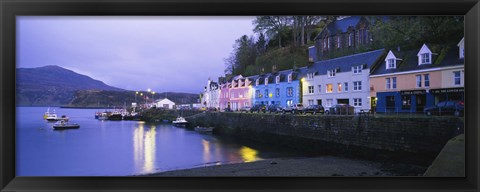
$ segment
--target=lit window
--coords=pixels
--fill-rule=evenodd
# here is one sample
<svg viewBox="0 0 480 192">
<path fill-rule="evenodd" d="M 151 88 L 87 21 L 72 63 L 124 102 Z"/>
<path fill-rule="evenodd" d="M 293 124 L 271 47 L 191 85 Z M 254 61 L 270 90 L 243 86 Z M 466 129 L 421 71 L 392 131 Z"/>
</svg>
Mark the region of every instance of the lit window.
<svg viewBox="0 0 480 192">
<path fill-rule="evenodd" d="M 337 85 L 337 90 L 338 92 L 342 92 L 342 85 L 343 84 L 339 83 Z"/>
<path fill-rule="evenodd" d="M 268 85 L 268 78 L 269 77 L 265 78 L 265 85 Z"/>
<path fill-rule="evenodd" d="M 354 81 L 353 83 L 354 85 L 353 90 L 357 91 L 358 90 L 362 90 L 362 82 L 360 81 Z"/>
<path fill-rule="evenodd" d="M 347 92 L 348 90 L 348 82 L 345 82 L 344 85 L 344 91 Z"/>
<path fill-rule="evenodd" d="M 308 86 L 308 93 L 311 93 L 309 94 L 314 93 L 314 86 Z"/>
<path fill-rule="evenodd" d="M 332 93 L 333 91 L 333 85 L 331 84 L 327 84 L 326 87 L 327 87 L 326 90 L 327 93 Z"/>
<path fill-rule="evenodd" d="M 257 79 L 256 82 L 256 86 L 260 85 L 259 84 L 259 79 Z"/>
<path fill-rule="evenodd" d="M 354 106 L 357 107 L 361 107 L 362 105 L 362 99 L 360 98 L 356 98 L 352 99 L 354 100 Z"/>
<path fill-rule="evenodd" d="M 454 85 L 460 85 L 461 84 L 460 71 L 456 71 L 452 72 L 454 73 Z"/>
<path fill-rule="evenodd" d="M 425 87 L 429 87 L 430 86 L 429 75 L 430 74 L 424 74 L 424 85 Z"/>
<path fill-rule="evenodd" d="M 416 86 L 417 88 L 422 87 L 422 83 L 421 80 L 421 78 L 422 80 L 421 75 L 416 75 Z"/>
</svg>

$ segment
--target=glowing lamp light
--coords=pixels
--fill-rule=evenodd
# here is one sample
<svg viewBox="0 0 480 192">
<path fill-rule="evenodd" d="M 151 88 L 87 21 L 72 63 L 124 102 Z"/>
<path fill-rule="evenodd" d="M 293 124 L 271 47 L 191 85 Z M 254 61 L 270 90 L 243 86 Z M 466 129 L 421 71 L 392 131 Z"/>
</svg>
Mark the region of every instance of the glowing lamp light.
<svg viewBox="0 0 480 192">
<path fill-rule="evenodd" d="M 270 98 L 274 96 L 273 95 L 271 92 L 269 95 Z"/>
</svg>

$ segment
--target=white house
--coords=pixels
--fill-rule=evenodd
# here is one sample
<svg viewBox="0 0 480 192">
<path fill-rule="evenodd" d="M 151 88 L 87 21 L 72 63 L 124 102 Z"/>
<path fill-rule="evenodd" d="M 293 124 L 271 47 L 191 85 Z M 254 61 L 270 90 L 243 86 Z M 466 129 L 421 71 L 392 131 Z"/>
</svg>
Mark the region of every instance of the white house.
<svg viewBox="0 0 480 192">
<path fill-rule="evenodd" d="M 358 112 L 362 110 L 367 111 L 371 109 L 369 78 L 371 68 L 381 62 L 381 58 L 385 55 L 384 49 L 371 51 L 327 60 L 318 61 L 308 67 L 306 76 L 302 80 L 302 92 L 303 98 L 302 102 L 304 106 L 314 105 L 314 104 L 324 106 L 326 111 L 330 107 L 336 104 L 348 104 L 355 107 L 355 111 Z"/>
<path fill-rule="evenodd" d="M 204 92 L 202 97 L 202 101 L 201 101 L 204 107 L 211 108 L 219 108 L 220 106 L 219 101 L 220 97 L 220 93 L 219 84 L 216 82 L 214 82 L 209 78 L 207 82 L 207 84 L 204 89 Z"/>
<path fill-rule="evenodd" d="M 166 98 L 157 100 L 156 99 L 156 103 L 155 101 L 154 106 L 158 108 L 173 109 L 175 107 L 175 103 L 170 100 Z"/>
</svg>

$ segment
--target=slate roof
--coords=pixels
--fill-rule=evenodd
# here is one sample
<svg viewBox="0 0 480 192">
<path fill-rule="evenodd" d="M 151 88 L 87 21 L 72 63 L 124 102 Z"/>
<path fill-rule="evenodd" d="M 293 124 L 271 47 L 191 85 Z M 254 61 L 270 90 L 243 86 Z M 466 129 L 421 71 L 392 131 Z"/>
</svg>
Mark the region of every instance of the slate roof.
<svg viewBox="0 0 480 192">
<path fill-rule="evenodd" d="M 363 69 L 368 68 L 372 68 L 380 59 L 384 60 L 384 56 L 386 56 L 386 53 L 384 49 L 380 49 L 372 51 L 341 57 L 327 60 L 318 61 L 313 64 L 304 70 L 304 75 L 314 72 L 317 75 L 326 75 L 328 70 L 338 69 L 337 73 L 352 71 L 352 66 L 364 65 Z"/>
<path fill-rule="evenodd" d="M 398 59 L 403 59 L 396 61 L 396 69 L 386 69 L 386 63 L 383 59 L 381 64 L 372 71 L 371 75 L 377 75 L 393 73 L 400 72 L 404 72 L 418 70 L 433 68 L 444 67 L 451 66 L 464 65 L 464 58 L 460 59 L 458 53 L 458 47 L 453 45 L 447 46 L 445 45 L 441 48 L 448 48 L 448 50 L 443 58 L 444 59 L 440 58 L 441 51 L 435 52 L 437 51 L 432 50 L 432 64 L 426 64 L 418 65 L 418 59 L 417 55 L 421 48 L 420 46 L 418 49 L 413 50 L 401 51 L 397 51 L 391 50 Z M 428 48 L 432 49 L 431 47 Z"/>
<path fill-rule="evenodd" d="M 344 19 L 334 21 L 328 24 L 326 28 L 320 33 L 315 37 L 315 40 L 319 39 L 326 31 L 330 32 L 330 36 L 337 34 L 339 32 L 343 33 L 347 32 L 348 28 L 351 27 L 356 27 L 356 26 L 360 21 L 362 18 L 362 16 L 349 16 L 351 17 L 343 18 Z"/>
</svg>

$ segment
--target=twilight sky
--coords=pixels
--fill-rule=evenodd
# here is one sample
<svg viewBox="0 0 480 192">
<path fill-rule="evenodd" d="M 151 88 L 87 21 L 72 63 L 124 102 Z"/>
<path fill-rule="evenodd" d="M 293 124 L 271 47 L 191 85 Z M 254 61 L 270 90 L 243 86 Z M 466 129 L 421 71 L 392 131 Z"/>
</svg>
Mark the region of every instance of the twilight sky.
<svg viewBox="0 0 480 192">
<path fill-rule="evenodd" d="M 132 17 L 92 16 L 19 16 L 17 20 L 17 68 L 29 68 L 50 65 L 57 65 L 91 77 L 112 86 L 129 90 L 145 90 L 149 88 L 158 93 L 163 91 L 198 93 L 203 90 L 208 78 L 216 79 L 224 73 L 224 58 L 228 57 L 232 51 L 235 40 L 244 35 L 253 35 L 253 17 L 222 17 L 214 16 L 208 17 L 166 16 L 146 17 L 136 16 Z"/>
</svg>

